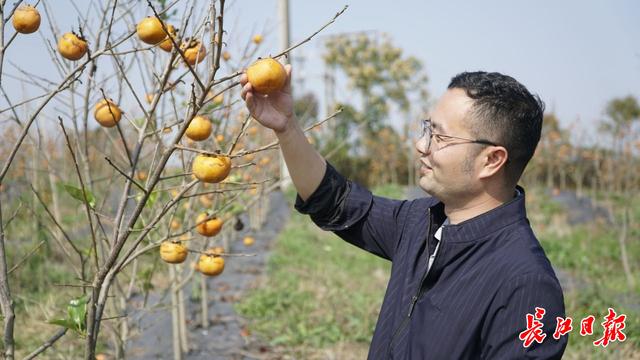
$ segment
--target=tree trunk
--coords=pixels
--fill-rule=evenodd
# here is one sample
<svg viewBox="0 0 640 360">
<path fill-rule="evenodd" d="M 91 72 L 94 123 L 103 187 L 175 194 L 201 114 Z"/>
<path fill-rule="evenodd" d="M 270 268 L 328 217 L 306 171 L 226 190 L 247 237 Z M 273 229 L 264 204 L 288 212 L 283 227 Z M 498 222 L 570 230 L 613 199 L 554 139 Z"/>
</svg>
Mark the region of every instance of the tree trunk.
<svg viewBox="0 0 640 360">
<path fill-rule="evenodd" d="M 208 292 L 206 278 L 204 275 L 200 276 L 201 296 L 201 314 L 202 328 L 205 330 L 209 328 L 208 302 Z"/>
<path fill-rule="evenodd" d="M 5 249 L 5 231 L 3 227 L 2 207 L 2 203 L 0 199 L 0 307 L 4 319 L 4 335 L 3 339 L 4 345 L 4 358 L 10 360 L 14 360 L 14 339 L 13 335 L 15 318 L 13 301 L 11 297 L 10 289 L 8 281 L 8 276 Z"/>
<path fill-rule="evenodd" d="M 631 269 L 627 253 L 626 242 L 628 233 L 629 221 L 629 209 L 625 206 L 623 210 L 622 217 L 622 222 L 621 227 L 620 234 L 618 238 L 620 247 L 621 255 L 621 260 L 627 281 L 630 290 L 631 289 L 635 288 L 635 281 Z"/>
<path fill-rule="evenodd" d="M 178 311 L 179 309 L 180 342 L 182 353 L 188 353 L 189 351 L 188 336 L 187 338 L 188 331 L 186 325 L 186 315 L 184 297 L 184 292 L 182 286 L 178 291 Z"/>
<path fill-rule="evenodd" d="M 181 349 L 179 316 L 178 291 L 176 287 L 177 282 L 176 272 L 173 266 L 169 267 L 170 272 L 171 292 L 171 303 L 172 325 L 172 342 L 173 348 L 174 360 L 182 360 L 182 353 Z"/>
</svg>

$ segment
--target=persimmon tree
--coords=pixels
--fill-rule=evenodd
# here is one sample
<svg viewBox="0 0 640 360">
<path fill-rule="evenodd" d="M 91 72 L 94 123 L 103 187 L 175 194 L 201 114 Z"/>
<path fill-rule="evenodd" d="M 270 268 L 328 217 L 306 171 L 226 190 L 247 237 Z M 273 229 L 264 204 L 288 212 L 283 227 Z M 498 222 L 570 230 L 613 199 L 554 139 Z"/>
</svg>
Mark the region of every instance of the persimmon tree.
<svg viewBox="0 0 640 360">
<path fill-rule="evenodd" d="M 0 212 L 0 306 L 3 317 L 3 354 L 9 360 L 16 356 L 14 333 L 16 321 L 11 277 L 42 245 L 23 253 L 21 259 L 8 258 L 6 249 L 19 243 L 21 234 L 9 227 L 14 219 L 32 217 L 47 230 L 46 243 L 50 239 L 76 282 L 60 285 L 75 295 L 66 301 L 66 317 L 61 309 L 49 322 L 61 328 L 26 357 L 36 357 L 69 332 L 78 334 L 84 343 L 84 358 L 94 360 L 102 328 L 111 330 L 117 357 L 123 357 L 127 333 L 127 308 L 135 283 L 149 284 L 155 265 L 150 270 L 143 260 L 162 258 L 168 265 L 172 284 L 174 318 L 185 327 L 182 288 L 196 270 L 205 275 L 220 275 L 225 258 L 249 255 L 210 250 L 221 241 L 211 232 L 198 232 L 213 220 L 219 230 L 278 186 L 262 157 L 257 164 L 253 158 L 278 148 L 272 139 L 251 140 L 252 119 L 242 112 L 238 97 L 238 77 L 259 55 L 277 60 L 308 41 L 337 18 L 343 10 L 311 36 L 277 54 L 258 54 L 263 35 L 254 35 L 241 52 L 232 55 L 228 48 L 229 35 L 225 20 L 225 1 L 149 0 L 144 2 L 109 0 L 91 2 L 82 9 L 75 7 L 73 31 L 62 31 L 57 24 L 52 1 L 36 1 L 24 11 L 28 15 L 37 10 L 43 21 L 38 31 L 19 23 L 14 32 L 6 26 L 22 15 L 21 0 L 12 5 L 0 0 L 0 86 L 4 101 L 1 111 L 3 132 L 10 141 L 2 145 Z M 46 77 L 12 62 L 10 75 L 4 61 L 22 37 L 40 35 L 44 45 L 37 50 L 43 58 L 49 57 L 53 72 Z M 4 90 L 8 76 L 31 87 L 38 95 L 16 99 Z M 174 359 L 187 348 L 184 333 L 174 335 Z M 23 214 L 23 198 L 18 195 L 26 190 L 34 195 L 27 214 Z M 197 268 L 176 265 L 187 260 L 191 252 L 198 254 Z M 307 131 L 336 116 L 338 112 L 308 127 Z M 251 196 L 252 188 L 260 191 Z"/>
</svg>

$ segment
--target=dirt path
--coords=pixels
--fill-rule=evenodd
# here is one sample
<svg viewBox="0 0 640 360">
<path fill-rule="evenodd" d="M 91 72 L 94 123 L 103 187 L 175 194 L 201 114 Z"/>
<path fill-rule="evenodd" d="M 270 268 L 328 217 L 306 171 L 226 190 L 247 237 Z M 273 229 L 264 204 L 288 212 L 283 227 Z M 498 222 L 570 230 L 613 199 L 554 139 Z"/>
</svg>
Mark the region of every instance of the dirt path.
<svg viewBox="0 0 640 360">
<path fill-rule="evenodd" d="M 281 192 L 271 193 L 268 221 L 264 228 L 255 233 L 249 229 L 247 216 L 242 218 L 246 225 L 243 231 L 235 232 L 230 245 L 230 253 L 256 253 L 256 257 L 226 258 L 225 273 L 218 277 L 207 278 L 208 286 L 210 327 L 202 330 L 201 323 L 200 300 L 192 298 L 193 289 L 199 289 L 200 275 L 196 274 L 191 284 L 185 287 L 185 299 L 187 306 L 188 339 L 190 351 L 182 358 L 187 359 L 259 359 L 265 357 L 267 348 L 260 345 L 253 337 L 242 332 L 244 321 L 234 312 L 233 305 L 244 292 L 252 287 L 263 274 L 273 241 L 286 223 L 292 210 Z M 128 359 L 173 359 L 172 331 L 169 294 L 165 291 L 150 294 L 145 308 L 134 310 L 129 315 L 130 321 L 139 333 L 135 335 L 127 345 L 126 353 Z M 247 235 L 252 235 L 256 240 L 253 246 L 245 247 L 240 240 Z M 132 299 L 131 303 L 139 307 L 142 303 L 142 297 Z"/>
</svg>

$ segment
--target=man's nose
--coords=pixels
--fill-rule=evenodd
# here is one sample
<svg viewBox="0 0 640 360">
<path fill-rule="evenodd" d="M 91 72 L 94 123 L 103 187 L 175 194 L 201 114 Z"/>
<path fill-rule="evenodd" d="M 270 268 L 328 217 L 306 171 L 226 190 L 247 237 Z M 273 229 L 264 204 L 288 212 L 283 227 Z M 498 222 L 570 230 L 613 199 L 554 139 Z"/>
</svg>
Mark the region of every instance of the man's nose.
<svg viewBox="0 0 640 360">
<path fill-rule="evenodd" d="M 422 136 L 416 143 L 415 146 L 417 151 L 422 154 L 427 155 L 428 155 L 429 149 L 427 149 L 427 141 L 426 136 Z"/>
</svg>

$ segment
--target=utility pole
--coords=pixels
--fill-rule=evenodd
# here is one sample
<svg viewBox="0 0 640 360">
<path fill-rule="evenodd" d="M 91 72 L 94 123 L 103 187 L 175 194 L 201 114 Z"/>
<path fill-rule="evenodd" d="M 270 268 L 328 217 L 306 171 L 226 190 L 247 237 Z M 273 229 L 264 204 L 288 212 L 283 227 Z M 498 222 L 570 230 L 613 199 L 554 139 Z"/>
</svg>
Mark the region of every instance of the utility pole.
<svg viewBox="0 0 640 360">
<path fill-rule="evenodd" d="M 278 0 L 278 8 L 280 47 L 283 50 L 289 48 L 290 44 L 289 0 Z M 280 153 L 280 173 L 281 189 L 287 188 L 291 183 L 290 176 L 282 153 Z M 285 64 L 290 62 L 289 61 L 291 54 L 287 54 L 284 58 Z"/>
</svg>

